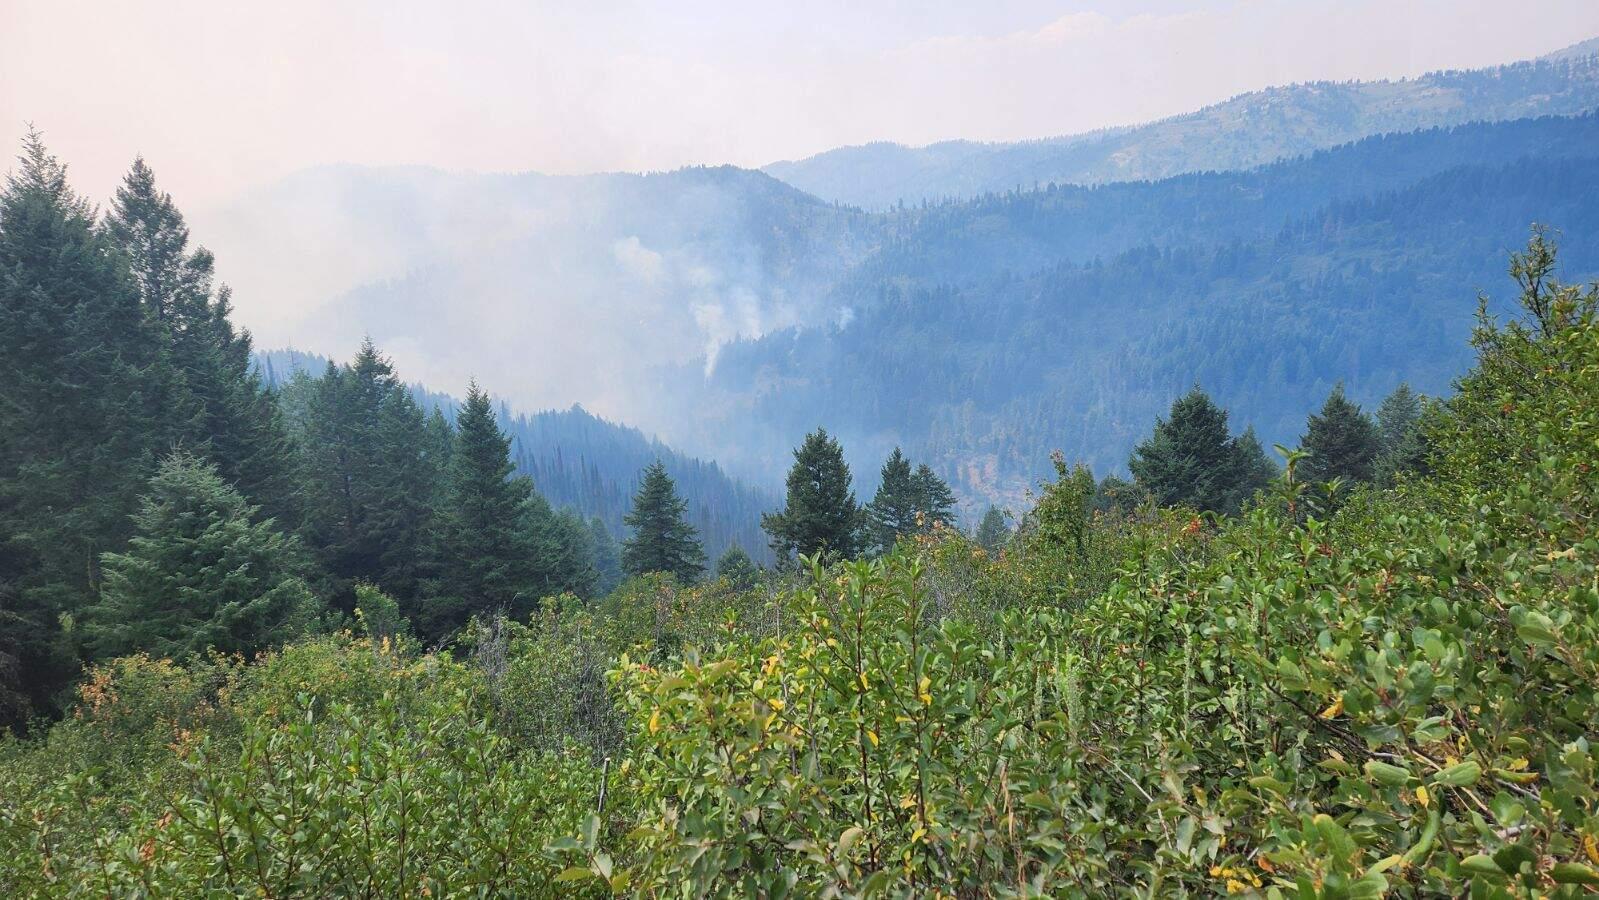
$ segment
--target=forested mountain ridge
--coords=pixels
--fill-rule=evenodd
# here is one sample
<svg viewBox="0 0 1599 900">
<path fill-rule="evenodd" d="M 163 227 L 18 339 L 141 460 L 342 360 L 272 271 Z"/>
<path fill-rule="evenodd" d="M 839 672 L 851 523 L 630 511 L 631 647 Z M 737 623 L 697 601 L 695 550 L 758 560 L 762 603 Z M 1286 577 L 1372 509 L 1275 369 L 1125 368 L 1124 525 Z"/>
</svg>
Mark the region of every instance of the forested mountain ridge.
<svg viewBox="0 0 1599 900">
<path fill-rule="evenodd" d="M 511 439 L 510 456 L 518 473 L 531 477 L 535 488 L 556 509 L 570 509 L 586 520 L 598 517 L 614 539 L 621 541 L 629 533 L 622 520 L 639 488 L 640 472 L 658 460 L 663 462 L 688 504 L 685 518 L 701 534 L 707 553 L 716 559 L 735 544 L 759 562 L 770 563 L 772 554 L 759 527 L 760 515 L 777 506 L 777 497 L 731 478 L 716 463 L 685 455 L 637 429 L 598 417 L 577 405 L 565 410 L 546 410 L 531 414 L 515 412 L 505 400 L 494 403 L 498 422 Z M 329 360 L 315 354 L 281 349 L 257 352 L 254 363 L 268 385 L 281 388 L 297 371 L 316 376 L 326 369 Z M 410 392 L 424 412 L 441 411 L 447 420 L 455 419 L 460 399 L 411 382 Z"/>
<path fill-rule="evenodd" d="M 886 142 L 834 149 L 801 160 L 772 163 L 763 170 L 819 197 L 869 209 L 1043 186 L 1050 183 L 1085 184 L 1162 178 L 1186 172 L 1248 168 L 1377 134 L 1478 121 L 1582 113 L 1599 105 L 1599 45 L 1590 40 L 1536 60 L 1486 69 L 1440 71 L 1409 79 L 1362 82 L 1315 82 L 1276 87 L 1247 93 L 1196 111 L 1147 124 L 1082 135 L 1010 143 L 944 142 L 916 149 Z"/>
<path fill-rule="evenodd" d="M 1405 146 L 1409 137 L 1384 138 L 1251 173 L 1180 177 L 1169 182 L 1097 188 L 1082 196 L 1117 211 L 1103 220 L 1073 218 L 1071 207 L 1051 201 L 1085 189 L 1065 189 L 955 205 L 921 245 L 909 240 L 875 260 L 885 277 L 859 284 L 849 325 L 787 330 L 725 347 L 698 409 L 711 418 L 699 434 L 737 434 L 741 448 L 698 447 L 727 462 L 738 452 L 763 454 L 759 466 L 781 461 L 785 437 L 824 421 L 869 460 L 896 443 L 933 460 L 967 498 L 969 515 L 988 498 L 1018 504 L 1052 447 L 1105 473 L 1121 470 L 1131 446 L 1171 400 L 1198 382 L 1270 444 L 1297 442 L 1301 411 L 1341 379 L 1368 406 L 1404 380 L 1428 393 L 1443 393 L 1464 364 L 1463 342 L 1471 323 L 1459 299 L 1498 283 L 1505 251 L 1534 220 L 1559 228 L 1572 277 L 1599 271 L 1599 156 L 1526 157 L 1456 166 L 1401 186 L 1344 192 L 1313 188 L 1285 224 L 1274 224 L 1275 212 L 1295 205 L 1280 199 L 1316 184 L 1315 170 L 1359 172 L 1363 184 L 1402 185 L 1407 177 L 1384 178 L 1372 148 Z M 1121 208 L 1155 219 L 1180 205 L 1197 224 L 1159 243 L 1029 271 L 983 266 L 985 245 L 1002 261 L 1032 244 L 1066 249 L 1046 239 L 1059 227 L 1091 235 L 1098 220 L 1114 230 Z M 1594 119 L 1464 128 L 1412 138 L 1424 142 L 1460 136 L 1466 143 L 1444 158 L 1464 158 L 1484 135 L 1516 129 L 1572 129 L 1566 150 L 1578 150 Z M 952 267 L 951 251 L 976 244 Z M 925 281 L 910 274 L 925 263 L 932 273 Z"/>
<path fill-rule="evenodd" d="M 404 357 L 505 373 L 501 395 L 535 406 L 519 382 L 561 385 L 561 407 L 576 401 L 633 424 L 757 487 L 772 488 L 797 435 L 823 424 L 842 435 L 857 472 L 868 476 L 892 446 L 902 444 L 955 481 L 972 516 L 986 499 L 1016 500 L 1054 446 L 1092 462 L 1100 473 L 1119 469 L 1148 418 L 1197 379 L 1273 440 L 1293 441 L 1293 416 L 1328 386 L 1306 382 L 1278 400 L 1236 379 L 1259 350 L 1265 371 L 1330 351 L 1299 348 L 1281 335 L 1302 335 L 1315 346 L 1343 328 L 1336 316 L 1346 288 L 1373 298 L 1401 289 L 1449 299 L 1493 283 L 1503 254 L 1535 219 L 1562 228 L 1576 272 L 1588 271 L 1587 184 L 1572 180 L 1563 162 L 1592 158 L 1599 143 L 1599 116 L 1589 114 L 1448 126 L 1373 137 L 1250 170 L 1186 174 L 1167 179 L 1001 193 L 868 214 L 829 206 L 759 173 L 724 168 L 615 179 L 655 199 L 624 215 L 620 195 L 567 199 L 547 208 L 526 197 L 554 190 L 541 176 L 508 176 L 528 194 L 475 214 L 511 224 L 493 232 L 507 249 L 467 253 L 346 294 L 325 315 L 376 326 L 375 337 Z M 1354 395 L 1370 403 L 1402 380 L 1440 391 L 1458 369 L 1462 320 L 1421 301 L 1362 299 L 1396 307 L 1382 327 L 1440 335 L 1438 355 L 1410 353 L 1378 334 L 1358 333 L 1318 377 L 1347 380 Z M 1459 240 L 1420 250 L 1414 236 L 1394 237 L 1396 201 L 1441 203 L 1442 178 L 1462 178 L 1464 197 L 1447 212 L 1460 221 Z M 453 185 L 436 204 L 430 189 L 410 191 L 403 217 L 425 244 L 486 181 L 434 173 L 415 176 Z M 1213 317 L 1239 318 L 1250 296 L 1279 333 L 1215 338 Z M 559 306 L 583 305 L 585 325 L 576 333 L 526 309 L 551 297 Z M 359 170 L 360 195 L 386 192 L 383 170 Z M 1066 321 L 1083 334 L 1059 343 L 1025 338 L 1030 329 L 1053 335 Z M 738 275 L 717 281 L 700 264 L 712 258 L 746 261 L 716 270 Z M 1327 246 L 1313 247 L 1302 235 L 1311 227 L 1335 228 Z M 1135 374 L 1145 353 L 1168 360 L 1162 373 Z M 528 272 L 560 265 L 582 274 L 553 281 Z M 1382 282 L 1382 271 L 1397 271 L 1421 287 Z M 1165 278 L 1180 296 L 1147 296 Z M 1517 165 L 1528 178 L 1525 187 L 1502 172 Z M 1183 334 L 1208 336 L 1194 347 L 1179 347 Z M 729 223 L 699 216 L 740 209 Z M 1440 236 L 1442 227 L 1423 218 L 1415 227 Z M 564 224 L 553 219 L 576 208 L 589 211 Z"/>
</svg>

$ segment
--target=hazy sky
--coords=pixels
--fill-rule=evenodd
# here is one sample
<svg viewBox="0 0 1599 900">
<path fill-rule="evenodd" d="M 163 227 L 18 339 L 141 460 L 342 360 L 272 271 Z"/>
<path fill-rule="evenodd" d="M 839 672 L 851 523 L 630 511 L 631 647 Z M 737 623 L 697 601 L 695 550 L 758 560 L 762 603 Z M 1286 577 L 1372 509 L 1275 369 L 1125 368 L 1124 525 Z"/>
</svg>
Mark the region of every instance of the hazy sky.
<svg viewBox="0 0 1599 900">
<path fill-rule="evenodd" d="M 953 137 L 1000 140 L 1066 133 L 1174 114 L 1263 85 L 1301 80 L 1400 76 L 1442 67 L 1473 67 L 1537 55 L 1599 33 L 1599 2 L 1592 0 L 1162 0 L 819 2 L 511 2 L 507 0 L 277 0 L 268 4 L 206 0 L 0 0 L 0 141 L 13 148 L 26 121 L 40 127 L 83 191 L 102 200 L 135 153 L 143 153 L 185 209 L 202 209 L 292 170 L 326 162 L 417 163 L 459 169 L 575 172 L 661 169 L 702 162 L 754 165 L 879 138 L 917 144 Z"/>
</svg>

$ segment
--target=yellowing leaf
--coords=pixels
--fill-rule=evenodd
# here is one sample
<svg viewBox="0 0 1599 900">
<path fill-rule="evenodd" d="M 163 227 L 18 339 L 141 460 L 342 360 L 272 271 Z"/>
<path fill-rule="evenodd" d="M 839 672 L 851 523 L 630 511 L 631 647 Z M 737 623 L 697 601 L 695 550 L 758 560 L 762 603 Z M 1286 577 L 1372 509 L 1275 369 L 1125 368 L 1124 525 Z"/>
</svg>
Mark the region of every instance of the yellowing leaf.
<svg viewBox="0 0 1599 900">
<path fill-rule="evenodd" d="M 866 735 L 874 747 L 878 747 L 880 743 L 878 735 L 872 730 L 867 730 Z"/>
<path fill-rule="evenodd" d="M 1430 796 L 1425 786 L 1419 786 L 1416 791 L 1416 797 L 1419 804 L 1424 808 L 1428 807 L 1430 803 Z"/>
<path fill-rule="evenodd" d="M 1328 720 L 1335 718 L 1343 712 L 1344 706 L 1343 696 L 1339 695 L 1334 702 L 1325 709 L 1319 715 L 1319 719 Z"/>
<path fill-rule="evenodd" d="M 652 714 L 648 722 L 648 731 L 652 734 L 659 732 L 660 722 L 660 712 L 657 708 Z"/>
</svg>

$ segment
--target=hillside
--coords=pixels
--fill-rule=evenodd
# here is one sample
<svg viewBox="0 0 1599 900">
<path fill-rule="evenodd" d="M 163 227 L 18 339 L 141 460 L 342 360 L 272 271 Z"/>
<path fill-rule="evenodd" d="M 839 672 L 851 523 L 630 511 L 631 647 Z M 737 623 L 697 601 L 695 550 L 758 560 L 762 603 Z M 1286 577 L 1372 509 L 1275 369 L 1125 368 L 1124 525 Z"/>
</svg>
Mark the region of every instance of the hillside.
<svg viewBox="0 0 1599 900">
<path fill-rule="evenodd" d="M 1375 135 L 1470 122 L 1582 113 L 1599 106 L 1599 43 L 1587 41 L 1537 60 L 1488 69 L 1436 72 L 1410 79 L 1363 82 L 1316 82 L 1269 88 L 1244 94 L 1196 111 L 1144 125 L 1084 135 L 1011 143 L 946 142 L 919 148 L 883 143 L 834 149 L 802 160 L 772 163 L 763 170 L 818 197 L 870 209 L 886 209 L 898 203 L 915 204 L 925 199 L 962 198 L 1051 184 L 1087 184 L 1163 178 L 1186 172 L 1249 168 Z"/>
<path fill-rule="evenodd" d="M 493 371 L 495 390 L 524 408 L 576 402 L 631 424 L 762 489 L 774 491 L 800 436 L 821 423 L 843 435 L 861 490 L 871 492 L 877 466 L 895 443 L 937 463 L 975 510 L 989 498 L 1017 502 L 1053 447 L 1092 462 L 1098 472 L 1121 470 L 1132 442 L 1175 393 L 1199 380 L 1273 441 L 1295 442 L 1303 409 L 1341 378 L 1367 404 L 1403 380 L 1437 392 L 1459 371 L 1464 320 L 1426 298 L 1453 298 L 1495 282 L 1501 257 L 1535 220 L 1562 228 L 1576 272 L 1594 271 L 1587 203 L 1594 189 L 1562 164 L 1595 157 L 1599 117 L 1589 114 L 1460 125 L 1375 137 L 1250 170 L 1179 175 L 1159 181 L 1052 187 L 868 214 L 828 206 L 759 173 L 721 168 L 592 182 L 613 186 L 586 198 L 581 182 L 508 175 L 496 204 L 475 205 L 479 218 L 526 222 L 488 231 L 501 243 L 434 238 L 492 179 L 360 169 L 358 195 L 407 194 L 408 211 L 394 218 L 422 237 L 415 270 L 351 290 L 313 318 L 315 335 L 352 334 L 366 322 L 380 346 L 397 354 L 409 377 L 432 383 Z M 1420 355 L 1378 333 L 1348 329 L 1350 305 L 1376 305 L 1383 328 L 1439 336 L 1441 350 Z M 1404 202 L 1444 203 L 1459 232 L 1402 218 Z M 1310 356 L 1324 360 L 1317 376 L 1262 390 L 1244 374 L 1306 370 Z M 339 200 L 354 229 L 347 245 L 364 246 L 379 219 Z M 565 448 L 544 464 L 579 478 Z M 613 519 L 614 502 L 596 497 L 581 508 Z M 407 193 L 413 175 L 451 186 Z M 572 314 L 528 315 L 530 304 L 547 302 Z M 587 213 L 557 221 L 555 210 L 572 202 Z M 1338 227 L 1312 242 L 1306 231 L 1328 221 Z M 743 309 L 760 327 L 737 327 L 734 309 Z M 1444 180 L 1457 177 L 1467 186 L 1451 200 Z M 710 259 L 738 277 L 709 278 Z M 1345 348 L 1328 350 L 1320 336 L 1335 334 Z M 655 272 L 653 287 L 641 287 L 637 272 Z M 1258 336 L 1244 322 L 1274 323 Z M 624 490 L 626 472 L 603 495 Z"/>
<path fill-rule="evenodd" d="M 935 460 L 969 498 L 1018 503 L 1054 448 L 1102 473 L 1124 470 L 1128 451 L 1177 395 L 1198 382 L 1268 443 L 1297 444 L 1307 408 L 1316 406 L 1338 380 L 1368 409 L 1403 380 L 1428 393 L 1443 393 L 1463 366 L 1470 309 L 1459 299 L 1499 283 L 1505 253 L 1534 221 L 1558 227 L 1572 277 L 1599 272 L 1599 164 L 1594 117 L 1467 127 L 1376 139 L 1251 172 L 1186 176 L 1154 183 L 1059 189 L 935 207 L 861 268 L 838 299 L 856 311 L 848 326 L 788 330 L 728 346 L 709 380 L 685 372 L 683 392 L 700 383 L 708 396 L 694 403 L 703 418 L 695 451 L 758 468 L 780 466 L 792 437 L 822 422 L 845 438 L 857 470 L 870 472 L 894 443 Z"/>
</svg>

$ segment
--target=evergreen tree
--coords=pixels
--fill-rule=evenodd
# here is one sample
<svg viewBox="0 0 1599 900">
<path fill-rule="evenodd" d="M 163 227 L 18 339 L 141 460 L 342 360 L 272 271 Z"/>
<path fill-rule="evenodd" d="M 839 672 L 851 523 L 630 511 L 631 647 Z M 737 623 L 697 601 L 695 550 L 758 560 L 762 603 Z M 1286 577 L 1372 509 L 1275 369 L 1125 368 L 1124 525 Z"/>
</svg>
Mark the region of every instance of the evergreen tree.
<svg viewBox="0 0 1599 900">
<path fill-rule="evenodd" d="M 297 378 L 283 396 L 297 439 L 306 511 L 305 540 L 333 581 L 328 590 L 348 609 L 355 582 L 369 582 L 392 594 L 404 605 L 416 601 L 420 580 L 427 576 L 428 543 L 435 529 L 435 511 L 448 474 L 436 452 L 439 436 L 427 428 L 420 410 L 385 358 L 367 340 L 351 365 L 329 367 L 319 379 Z"/>
<path fill-rule="evenodd" d="M 1006 515 L 996 506 L 990 505 L 982 518 L 973 539 L 990 554 L 996 554 L 1004 548 L 1010 537 L 1010 530 L 1006 522 Z"/>
<path fill-rule="evenodd" d="M 1129 463 L 1137 485 L 1149 493 L 1161 506 L 1189 506 L 1202 511 L 1218 511 L 1226 509 L 1233 496 L 1232 486 L 1236 459 L 1227 428 L 1227 413 L 1197 387 L 1173 403 L 1168 419 L 1157 420 L 1153 436 L 1136 446 Z"/>
<path fill-rule="evenodd" d="M 1278 470 L 1267 455 L 1251 425 L 1234 442 L 1235 470 L 1226 509 L 1230 511 L 1240 510 L 1258 491 L 1267 487 L 1278 474 Z"/>
<path fill-rule="evenodd" d="M 919 532 L 929 533 L 937 527 L 953 527 L 955 498 L 948 484 L 924 463 L 918 465 L 913 479 L 919 510 Z"/>
<path fill-rule="evenodd" d="M 1161 506 L 1187 506 L 1203 512 L 1234 512 L 1255 490 L 1269 481 L 1271 466 L 1251 428 L 1237 438 L 1228 437 L 1228 413 L 1217 405 L 1197 386 L 1174 403 L 1168 418 L 1158 420 L 1152 436 L 1136 446 L 1128 464 L 1137 486 Z"/>
<path fill-rule="evenodd" d="M 536 549 L 527 530 L 524 514 L 533 490 L 529 478 L 513 476 L 514 467 L 509 457 L 509 441 L 498 425 L 489 397 L 473 383 L 458 415 L 441 539 L 435 595 L 423 617 L 430 635 L 441 636 L 465 623 L 472 616 L 504 612 L 514 618 L 524 618 L 539 598 Z"/>
<path fill-rule="evenodd" d="M 1380 445 L 1380 438 L 1376 426 L 1355 404 L 1348 400 L 1340 383 L 1334 387 L 1320 412 L 1309 416 L 1306 433 L 1301 440 L 1301 447 L 1309 454 L 1299 466 L 1305 480 L 1312 483 L 1327 482 L 1337 478 L 1350 483 L 1372 481 Z"/>
<path fill-rule="evenodd" d="M 862 513 L 851 487 L 851 477 L 840 444 L 820 428 L 807 436 L 801 446 L 794 451 L 795 461 L 787 477 L 787 493 L 785 510 L 762 516 L 762 527 L 770 534 L 772 550 L 781 562 L 802 555 L 823 554 L 836 557 L 851 557 L 859 551 Z"/>
<path fill-rule="evenodd" d="M 688 504 L 677 496 L 675 485 L 662 463 L 657 461 L 645 469 L 631 510 L 623 520 L 634 532 L 623 544 L 621 558 L 623 568 L 631 577 L 653 572 L 667 572 L 685 582 L 697 580 L 704 569 L 705 557 L 697 533 L 683 518 Z"/>
<path fill-rule="evenodd" d="M 524 505 L 522 521 L 534 558 L 534 582 L 540 598 L 569 592 L 585 599 L 593 598 L 598 575 L 592 539 L 587 523 L 569 510 L 555 511 L 544 497 L 535 490 Z"/>
<path fill-rule="evenodd" d="M 291 637 L 305 628 L 314 616 L 312 596 L 296 571 L 299 552 L 293 540 L 276 529 L 273 520 L 254 521 L 258 510 L 222 480 L 213 464 L 181 452 L 163 460 L 134 519 L 136 531 L 126 552 L 103 555 L 105 578 L 99 603 L 87 612 L 85 630 L 94 649 L 101 657 L 143 651 L 159 657 L 184 657 L 211 649 L 248 654 Z"/>
<path fill-rule="evenodd" d="M 1415 392 L 1406 383 L 1401 383 L 1380 405 L 1376 418 L 1379 448 L 1375 468 L 1375 477 L 1380 483 L 1390 484 L 1399 473 L 1425 471 L 1426 443 L 1421 424 L 1427 398 Z"/>
<path fill-rule="evenodd" d="M 596 571 L 596 578 L 594 592 L 597 597 L 606 596 L 622 582 L 624 575 L 621 564 L 620 551 L 609 530 L 599 516 L 590 518 L 589 529 Z"/>
<path fill-rule="evenodd" d="M 105 230 L 122 251 L 146 315 L 153 323 L 160 346 L 177 377 L 162 406 L 169 421 L 167 440 L 213 460 L 222 478 L 275 516 L 289 515 L 288 448 L 277 405 L 253 368 L 249 333 L 236 333 L 229 320 L 231 307 L 228 289 L 214 289 L 213 255 L 202 248 L 189 250 L 189 228 L 169 195 L 157 189 L 152 171 L 140 157 L 135 162 L 114 196 Z"/>
<path fill-rule="evenodd" d="M 865 508 L 866 520 L 871 544 L 884 552 L 892 549 L 900 537 L 916 533 L 919 529 L 918 515 L 923 509 L 923 498 L 909 462 L 897 446 L 882 466 L 879 487 L 873 499 Z"/>
<path fill-rule="evenodd" d="M 899 539 L 908 535 L 929 533 L 937 526 L 950 526 L 953 521 L 954 496 L 948 485 L 923 463 L 914 469 L 897 446 L 883 465 L 878 491 L 864 510 L 864 538 L 869 546 L 884 552 L 891 550 Z"/>
<path fill-rule="evenodd" d="M 733 543 L 717 561 L 716 571 L 717 577 L 725 579 L 737 590 L 747 590 L 755 586 L 760 576 L 761 569 L 739 545 Z"/>
<path fill-rule="evenodd" d="M 115 248 L 96 227 L 92 208 L 68 187 L 65 167 L 47 152 L 37 132 L 25 139 L 19 166 L 0 187 L 0 568 L 0 582 L 11 585 L 5 624 L 16 645 L 18 684 L 14 687 L 39 709 L 78 668 L 60 627 L 92 600 L 100 587 L 100 553 L 122 546 L 131 530 L 130 515 L 154 465 L 161 436 L 162 401 L 173 384 L 135 290 L 124 273 Z"/>
</svg>

